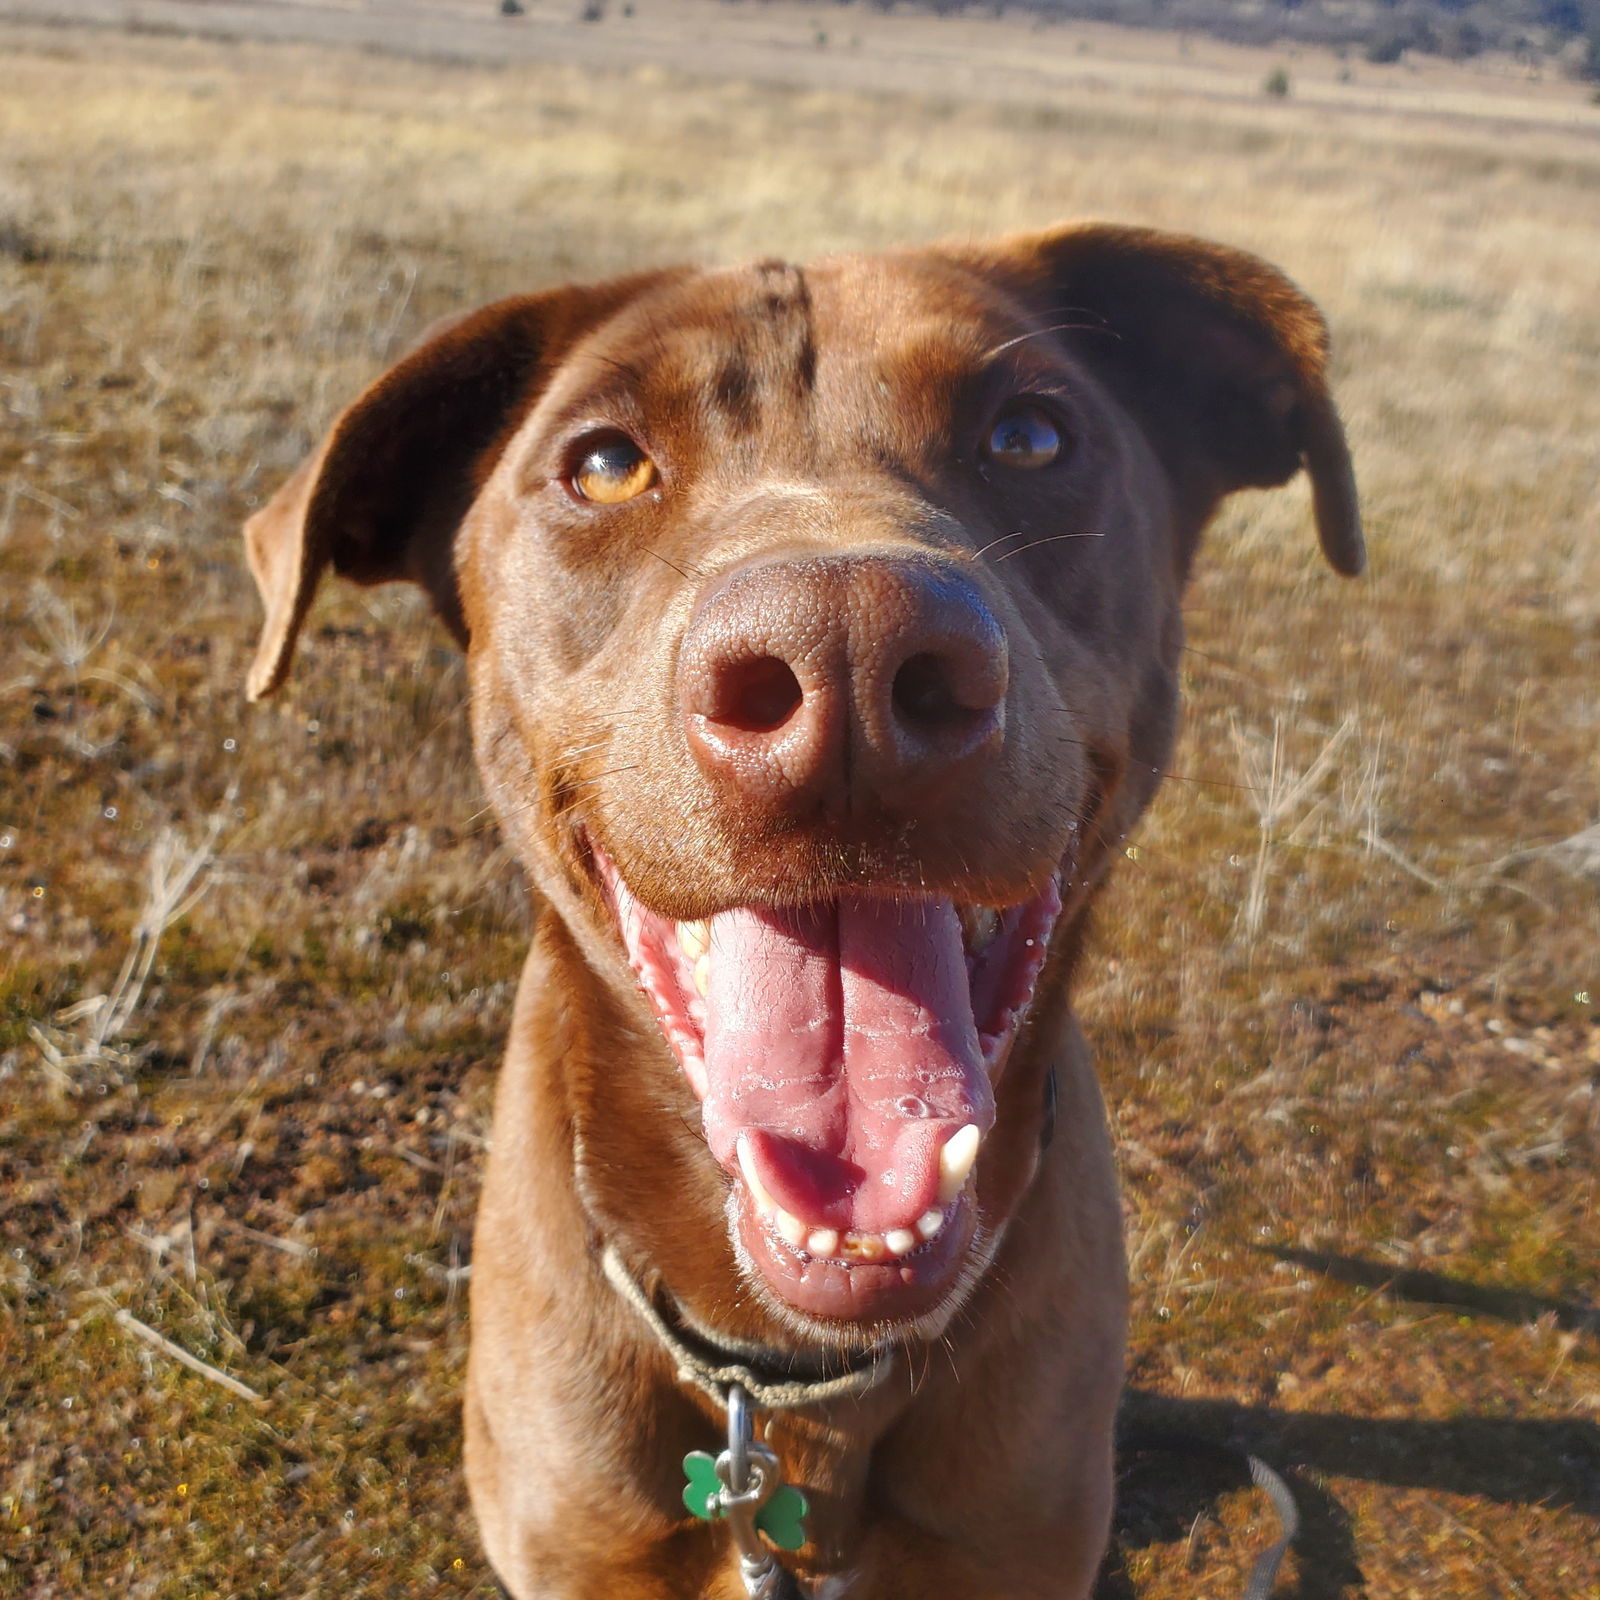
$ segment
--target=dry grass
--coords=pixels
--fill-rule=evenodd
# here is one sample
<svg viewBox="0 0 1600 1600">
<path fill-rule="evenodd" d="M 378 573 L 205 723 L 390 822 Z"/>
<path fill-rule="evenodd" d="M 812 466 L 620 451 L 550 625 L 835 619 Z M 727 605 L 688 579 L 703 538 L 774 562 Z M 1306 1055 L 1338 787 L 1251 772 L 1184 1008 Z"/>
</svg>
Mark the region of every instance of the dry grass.
<svg viewBox="0 0 1600 1600">
<path fill-rule="evenodd" d="M 1575 132 L 1374 119 L 1088 90 L 1054 112 L 527 66 L 488 71 L 317 49 L 6 29 L 0 143 L 0 1341 L 0 1595 L 307 1597 L 491 1592 L 462 1506 L 455 1418 L 474 1172 L 527 911 L 470 772 L 459 665 L 403 594 L 341 594 L 323 603 L 291 689 L 264 709 L 238 697 L 255 612 L 235 530 L 351 393 L 426 319 L 505 291 L 679 257 L 814 252 L 1099 213 L 1217 234 L 1282 262 L 1329 308 L 1374 541 L 1373 578 L 1350 587 L 1319 571 L 1299 494 L 1242 500 L 1218 529 L 1192 601 L 1189 729 L 1181 760 L 1106 906 L 1087 1014 L 1115 1111 L 1136 1276 L 1132 1414 L 1255 1442 L 1298 1474 L 1310 1515 L 1298 1581 L 1303 1597 L 1600 1593 L 1600 1161 L 1600 923 L 1592 851 L 1557 849 L 1600 817 L 1599 151 Z M 1130 1476 L 1107 1596 L 1229 1596 L 1264 1536 L 1257 1499 L 1183 1467 Z"/>
</svg>

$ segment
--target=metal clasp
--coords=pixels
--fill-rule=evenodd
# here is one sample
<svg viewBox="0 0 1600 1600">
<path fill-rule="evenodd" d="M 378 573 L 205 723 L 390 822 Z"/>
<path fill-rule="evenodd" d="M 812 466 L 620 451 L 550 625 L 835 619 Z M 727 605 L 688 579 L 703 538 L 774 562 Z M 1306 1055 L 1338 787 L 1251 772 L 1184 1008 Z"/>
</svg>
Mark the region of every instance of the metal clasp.
<svg viewBox="0 0 1600 1600">
<path fill-rule="evenodd" d="M 741 1576 L 750 1600 L 767 1600 L 776 1596 L 783 1574 L 778 1561 L 761 1539 L 757 1526 L 757 1516 L 780 1485 L 780 1470 L 775 1452 L 754 1440 L 747 1393 L 736 1383 L 727 1392 L 728 1448 L 716 1458 L 716 1473 L 724 1488 L 718 1498 L 739 1555 Z"/>
<path fill-rule="evenodd" d="M 728 1415 L 728 1447 L 716 1457 L 695 1450 L 683 1458 L 687 1481 L 681 1498 L 691 1513 L 706 1520 L 726 1519 L 739 1557 L 741 1577 L 750 1600 L 786 1600 L 797 1593 L 789 1576 L 763 1539 L 784 1550 L 801 1550 L 807 1539 L 804 1522 L 809 1509 L 803 1492 L 783 1482 L 776 1452 L 753 1439 L 749 1394 L 739 1383 L 731 1383 L 719 1395 Z"/>
</svg>

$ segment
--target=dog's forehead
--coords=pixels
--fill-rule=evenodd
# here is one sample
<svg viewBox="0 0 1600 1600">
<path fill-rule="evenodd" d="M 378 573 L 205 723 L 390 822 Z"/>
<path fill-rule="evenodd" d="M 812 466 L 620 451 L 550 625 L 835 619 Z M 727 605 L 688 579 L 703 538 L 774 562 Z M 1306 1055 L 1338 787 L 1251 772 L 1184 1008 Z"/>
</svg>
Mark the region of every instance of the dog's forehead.
<svg viewBox="0 0 1600 1600">
<path fill-rule="evenodd" d="M 912 353 L 936 355 L 962 367 L 985 359 L 996 341 L 1020 330 L 1019 309 L 993 284 L 934 250 L 825 258 L 805 270 L 818 321 L 837 332 L 842 354 L 851 350 L 871 352 L 890 366 Z"/>
<path fill-rule="evenodd" d="M 965 374 L 1020 326 L 1016 310 L 980 278 L 932 252 L 832 257 L 804 266 L 771 259 L 691 275 L 651 291 L 612 319 L 589 343 L 582 366 L 627 383 L 667 407 L 691 394 L 712 394 L 730 413 L 750 404 L 763 388 L 845 400 L 866 385 L 877 391 Z"/>
</svg>

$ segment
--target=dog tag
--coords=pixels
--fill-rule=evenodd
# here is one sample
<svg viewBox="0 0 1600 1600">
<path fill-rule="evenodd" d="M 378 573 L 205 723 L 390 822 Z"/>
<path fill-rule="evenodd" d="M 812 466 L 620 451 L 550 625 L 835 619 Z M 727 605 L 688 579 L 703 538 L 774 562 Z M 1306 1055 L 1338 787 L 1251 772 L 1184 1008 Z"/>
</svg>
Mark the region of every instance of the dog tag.
<svg viewBox="0 0 1600 1600">
<path fill-rule="evenodd" d="M 720 1497 L 723 1487 L 716 1473 L 715 1458 L 705 1451 L 694 1451 L 685 1456 L 682 1463 L 688 1479 L 682 1494 L 683 1504 L 695 1516 L 708 1521 L 720 1515 Z"/>
<path fill-rule="evenodd" d="M 805 1496 L 795 1487 L 779 1483 L 761 1505 L 754 1518 L 755 1528 L 780 1549 L 791 1551 L 800 1549 L 806 1541 L 804 1521 L 809 1509 Z M 729 1501 L 736 1499 L 724 1483 L 718 1469 L 718 1459 L 703 1451 L 694 1451 L 685 1456 L 683 1463 L 687 1481 L 682 1494 L 683 1504 L 695 1516 L 708 1521 L 726 1516 Z"/>
<path fill-rule="evenodd" d="M 806 1542 L 804 1519 L 809 1509 L 807 1500 L 801 1491 L 789 1485 L 780 1485 L 756 1516 L 756 1528 L 777 1547 L 786 1551 L 798 1551 Z"/>
</svg>

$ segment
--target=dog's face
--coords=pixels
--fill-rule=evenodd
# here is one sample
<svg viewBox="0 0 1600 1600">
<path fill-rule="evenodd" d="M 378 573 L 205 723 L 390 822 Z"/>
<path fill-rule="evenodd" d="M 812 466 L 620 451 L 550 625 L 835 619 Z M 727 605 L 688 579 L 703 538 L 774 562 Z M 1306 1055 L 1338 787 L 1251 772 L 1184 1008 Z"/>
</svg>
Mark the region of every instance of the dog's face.
<svg viewBox="0 0 1600 1600">
<path fill-rule="evenodd" d="M 1285 281 L 1253 259 L 1171 236 L 1089 227 L 971 247 L 651 277 L 500 304 L 439 333 L 365 395 L 249 534 L 270 617 L 253 691 L 279 680 L 317 574 L 329 563 L 359 580 L 418 577 L 468 644 L 477 748 L 489 791 L 510 837 L 562 924 L 567 958 L 610 1022 L 574 1051 L 571 1096 L 586 1202 L 601 1232 L 638 1245 L 676 1284 L 727 1281 L 730 1251 L 768 1326 L 845 1344 L 946 1317 L 985 1264 L 1028 1181 L 1038 1144 L 1047 1049 L 1025 1026 L 1037 994 L 1066 984 L 1086 899 L 1158 782 L 1173 739 L 1182 588 L 1199 530 L 1223 493 L 1311 468 L 1325 549 L 1343 571 L 1362 559 L 1347 457 L 1324 383 L 1321 319 Z"/>
</svg>

